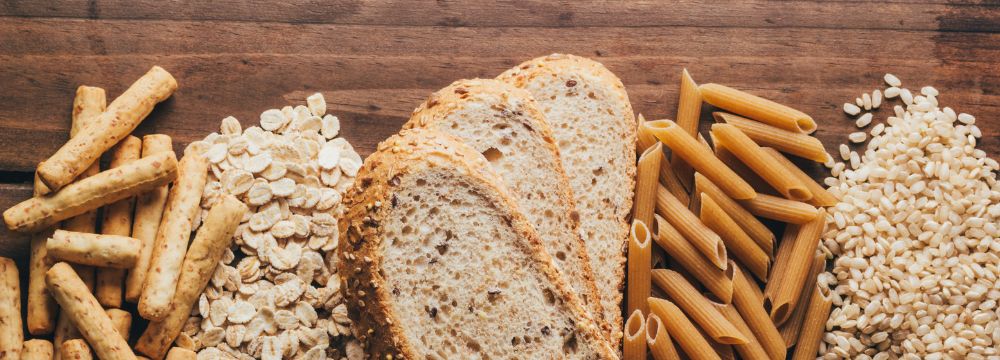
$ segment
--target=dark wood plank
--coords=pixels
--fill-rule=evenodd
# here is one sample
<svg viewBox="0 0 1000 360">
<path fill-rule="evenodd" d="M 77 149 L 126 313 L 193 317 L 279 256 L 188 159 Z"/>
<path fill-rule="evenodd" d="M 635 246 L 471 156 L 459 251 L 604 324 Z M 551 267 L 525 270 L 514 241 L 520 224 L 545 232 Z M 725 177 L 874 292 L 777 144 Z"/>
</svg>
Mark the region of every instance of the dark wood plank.
<svg viewBox="0 0 1000 360">
<path fill-rule="evenodd" d="M 11 232 L 4 226 L 0 226 L 0 256 L 11 258 L 18 262 L 19 269 L 26 273 L 28 259 L 28 248 L 30 240 L 29 235 L 20 233 Z M 31 196 L 32 192 L 31 186 L 26 184 L 0 184 L 0 209 L 4 210 Z"/>
<path fill-rule="evenodd" d="M 67 0 L 53 1 L 7 0 L 0 4 L 0 16 L 21 17 L 51 17 L 105 19 L 177 20 L 348 24 L 365 25 L 394 25 L 484 27 L 625 27 L 674 26 L 808 28 L 974 31 L 996 32 L 1000 27 L 1000 9 L 991 1 L 905 1 L 891 2 L 779 1 L 756 0 L 748 1 L 604 2 L 556 1 L 537 0 L 527 1 L 360 1 L 319 2 L 304 0 L 273 2 L 259 0 L 247 1 L 226 0 L 209 2 L 199 1 L 113 0 L 83 1 Z"/>
</svg>

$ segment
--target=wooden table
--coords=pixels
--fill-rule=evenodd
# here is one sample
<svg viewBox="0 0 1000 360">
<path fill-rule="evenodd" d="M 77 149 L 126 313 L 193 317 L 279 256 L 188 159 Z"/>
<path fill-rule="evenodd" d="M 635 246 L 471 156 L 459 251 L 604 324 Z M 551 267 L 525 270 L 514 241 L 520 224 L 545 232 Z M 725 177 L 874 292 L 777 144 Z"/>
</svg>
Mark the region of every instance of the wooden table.
<svg viewBox="0 0 1000 360">
<path fill-rule="evenodd" d="M 378 142 L 397 131 L 413 109 L 431 92 L 461 78 L 491 77 L 525 60 L 548 53 L 563 52 L 592 57 L 603 63 L 625 81 L 634 109 L 650 119 L 674 117 L 680 72 L 685 66 L 699 83 L 717 82 L 753 92 L 804 110 L 819 122 L 818 136 L 832 153 L 854 128 L 852 120 L 841 111 L 842 104 L 884 85 L 881 75 L 894 72 L 912 89 L 931 84 L 941 90 L 941 104 L 976 115 L 984 135 L 979 146 L 996 158 L 1000 152 L 1000 6 L 990 0 L 856 2 L 852 1 L 726 1 L 700 0 L 653 2 L 500 1 L 321 1 L 293 0 L 272 4 L 260 1 L 56 0 L 3 0 L 0 9 L 0 209 L 29 197 L 31 174 L 36 164 L 54 152 L 68 137 L 72 97 L 78 84 L 105 87 L 111 100 L 154 64 L 163 66 L 177 77 L 181 89 L 140 125 L 137 134 L 164 133 L 174 137 L 177 149 L 218 129 L 221 118 L 233 114 L 245 124 L 256 123 L 261 110 L 304 102 L 305 96 L 320 90 L 343 122 L 343 134 L 364 154 L 370 153 Z M 0 231 L 0 254 L 26 262 L 27 237 Z M 891 114 L 891 106 L 877 112 L 877 120 Z M 815 166 L 811 172 L 819 179 L 826 170 Z M 706 106 L 703 126 L 711 120 Z"/>
</svg>

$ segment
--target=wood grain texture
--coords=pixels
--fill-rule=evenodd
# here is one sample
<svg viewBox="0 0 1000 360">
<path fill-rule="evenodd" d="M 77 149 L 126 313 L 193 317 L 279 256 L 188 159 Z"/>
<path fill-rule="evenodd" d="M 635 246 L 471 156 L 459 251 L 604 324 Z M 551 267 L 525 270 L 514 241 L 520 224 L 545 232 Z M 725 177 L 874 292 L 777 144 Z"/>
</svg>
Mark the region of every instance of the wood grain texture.
<svg viewBox="0 0 1000 360">
<path fill-rule="evenodd" d="M 55 0 L 51 1 L 0 0 L 0 101 L 0 206 L 8 207 L 30 195 L 29 173 L 68 138 L 72 97 L 77 85 L 103 86 L 112 100 L 154 63 L 175 75 L 181 87 L 172 98 L 157 106 L 136 132 L 171 134 L 177 150 L 217 129 L 221 118 L 233 114 L 245 124 L 256 123 L 261 110 L 302 102 L 311 93 L 321 91 L 342 123 L 342 134 L 366 156 L 379 141 L 396 132 L 412 111 L 427 95 L 459 78 L 490 77 L 529 58 L 553 52 L 564 52 L 596 58 L 618 75 L 625 83 L 635 110 L 651 120 L 675 115 L 680 71 L 686 66 L 698 83 L 718 82 L 802 109 L 819 122 L 818 136 L 832 154 L 855 128 L 840 106 L 865 92 L 884 87 L 880 76 L 892 71 L 911 89 L 930 84 L 942 91 L 941 104 L 976 115 L 984 135 L 978 146 L 996 158 L 1000 150 L 1000 83 L 1000 8 L 995 1 L 899 0 L 884 2 L 829 1 L 649 1 L 624 3 L 561 1 L 335 1 L 291 0 L 278 3 L 254 1 Z M 0 257 L 27 253 L 27 237 L 0 231 Z M 702 121 L 703 131 L 710 125 L 712 106 L 704 105 Z M 810 164 L 809 173 L 819 179 L 825 172 L 823 167 Z M 891 114 L 891 105 L 876 113 L 876 120 Z"/>
</svg>

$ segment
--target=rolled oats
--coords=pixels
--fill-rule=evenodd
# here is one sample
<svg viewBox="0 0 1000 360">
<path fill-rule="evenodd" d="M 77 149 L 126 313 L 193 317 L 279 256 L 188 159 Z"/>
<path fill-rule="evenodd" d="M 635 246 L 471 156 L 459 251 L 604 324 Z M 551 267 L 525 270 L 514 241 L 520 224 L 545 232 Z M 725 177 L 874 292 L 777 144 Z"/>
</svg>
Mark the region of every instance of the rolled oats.
<svg viewBox="0 0 1000 360">
<path fill-rule="evenodd" d="M 360 359 L 360 344 L 353 339 L 339 278 L 336 274 L 337 219 L 342 213 L 342 193 L 350 187 L 362 163 L 361 157 L 345 139 L 340 138 L 340 122 L 336 116 L 327 113 L 322 94 L 308 97 L 307 105 L 268 110 L 261 113 L 259 126 L 244 127 L 233 117 L 224 118 L 218 132 L 190 144 L 185 151 L 195 151 L 211 160 L 210 173 L 201 204 L 203 210 L 196 213 L 195 231 L 204 213 L 224 194 L 233 194 L 245 202 L 249 209 L 235 235 L 233 248 L 227 251 L 175 344 L 199 352 L 198 359 L 274 359 L 285 358 L 308 359 Z"/>
</svg>

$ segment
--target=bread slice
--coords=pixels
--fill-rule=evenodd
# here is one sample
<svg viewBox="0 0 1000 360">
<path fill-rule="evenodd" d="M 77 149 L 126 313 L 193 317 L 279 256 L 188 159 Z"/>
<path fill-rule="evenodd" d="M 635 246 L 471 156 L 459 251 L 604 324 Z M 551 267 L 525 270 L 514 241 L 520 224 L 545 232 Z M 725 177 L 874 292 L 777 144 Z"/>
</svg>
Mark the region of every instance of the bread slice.
<svg viewBox="0 0 1000 360">
<path fill-rule="evenodd" d="M 494 79 L 458 80 L 437 92 L 415 110 L 403 128 L 425 128 L 452 135 L 484 155 L 493 169 L 501 178 L 508 191 L 541 238 L 543 245 L 577 295 L 602 327 L 611 330 L 603 321 L 600 301 L 586 249 L 579 232 L 579 215 L 576 210 L 571 190 L 549 127 L 530 94 L 525 91 Z"/>
<path fill-rule="evenodd" d="M 455 138 L 433 131 L 421 129 L 404 131 L 384 141 L 368 159 L 344 199 L 346 214 L 340 221 L 340 261 L 337 270 L 346 285 L 345 295 L 357 336 L 366 347 L 368 356 L 374 359 L 498 359 L 563 357 L 573 359 L 612 359 L 617 356 L 553 264 L 539 238 L 500 183 L 483 156 Z"/>
<path fill-rule="evenodd" d="M 552 130 L 574 193 L 582 230 L 600 294 L 605 318 L 613 328 L 610 339 L 615 347 L 619 344 L 622 336 L 622 292 L 624 285 L 625 257 L 624 253 L 629 226 L 628 218 L 632 205 L 636 169 L 635 162 L 636 123 L 632 108 L 622 82 L 601 64 L 585 58 L 569 55 L 555 54 L 530 60 L 501 74 L 498 79 L 528 91 L 536 100 Z"/>
</svg>

